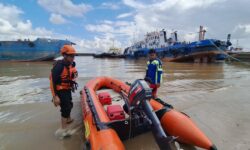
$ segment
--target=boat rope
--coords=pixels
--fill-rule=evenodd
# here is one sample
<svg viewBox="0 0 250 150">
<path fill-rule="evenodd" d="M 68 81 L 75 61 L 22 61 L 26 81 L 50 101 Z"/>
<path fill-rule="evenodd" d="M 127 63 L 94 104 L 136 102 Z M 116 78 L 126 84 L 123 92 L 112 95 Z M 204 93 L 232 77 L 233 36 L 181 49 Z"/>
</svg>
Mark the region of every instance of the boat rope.
<svg viewBox="0 0 250 150">
<path fill-rule="evenodd" d="M 230 55 L 219 47 L 215 44 L 214 43 L 214 42 L 209 39 L 207 39 L 211 42 L 209 43 L 212 43 L 213 47 L 214 46 L 220 51 L 224 54 L 231 59 L 232 59 L 245 65 L 250 65 L 250 64 L 242 61 Z"/>
<path fill-rule="evenodd" d="M 212 45 L 213 45 L 220 51 L 224 54 L 231 59 L 236 60 L 236 61 L 248 66 L 250 66 L 250 64 L 242 61 L 230 55 L 219 47 L 215 44 L 213 43 L 215 42 L 211 41 L 211 39 L 208 39 Z"/>
</svg>

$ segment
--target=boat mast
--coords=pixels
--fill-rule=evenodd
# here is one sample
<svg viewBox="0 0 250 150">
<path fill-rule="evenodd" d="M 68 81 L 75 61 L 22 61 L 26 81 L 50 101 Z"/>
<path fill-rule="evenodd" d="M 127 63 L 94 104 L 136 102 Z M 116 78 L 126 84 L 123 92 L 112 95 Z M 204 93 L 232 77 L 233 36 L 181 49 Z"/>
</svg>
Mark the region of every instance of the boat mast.
<svg viewBox="0 0 250 150">
<path fill-rule="evenodd" d="M 112 37 L 112 48 L 114 48 L 114 39 Z"/>
<path fill-rule="evenodd" d="M 206 30 L 202 28 L 204 27 L 202 26 L 200 26 L 199 35 L 199 41 L 204 40 L 205 36 L 205 34 Z"/>
</svg>

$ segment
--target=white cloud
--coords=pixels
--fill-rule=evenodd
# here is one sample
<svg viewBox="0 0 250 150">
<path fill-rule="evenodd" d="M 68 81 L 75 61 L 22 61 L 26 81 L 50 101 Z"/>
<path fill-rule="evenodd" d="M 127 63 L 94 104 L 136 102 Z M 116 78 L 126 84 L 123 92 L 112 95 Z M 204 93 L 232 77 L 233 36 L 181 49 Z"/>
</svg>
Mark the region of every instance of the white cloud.
<svg viewBox="0 0 250 150">
<path fill-rule="evenodd" d="M 117 21 L 113 23 L 115 26 L 119 27 L 124 26 L 128 26 L 133 25 L 131 22 L 125 21 Z"/>
<path fill-rule="evenodd" d="M 181 6 L 182 9 L 189 9 L 195 7 L 202 7 L 207 5 L 205 4 L 213 3 L 208 0 L 203 1 L 205 0 L 188 0 L 190 1 L 181 0 L 179 1 L 176 1 L 177 5 Z M 211 0 L 213 1 L 215 0 Z"/>
<path fill-rule="evenodd" d="M 206 38 L 214 38 L 218 39 L 225 40 L 228 33 L 232 33 L 232 41 L 239 37 L 243 41 L 247 41 L 246 39 L 250 40 L 249 29 L 250 31 L 250 22 L 249 18 L 250 10 L 248 7 L 250 3 L 250 1 L 246 0 L 233 1 L 231 0 L 164 0 L 159 1 L 151 0 L 123 0 L 123 3 L 127 6 L 131 7 L 135 13 L 133 21 L 136 25 L 137 31 L 138 36 L 142 39 L 144 34 L 151 31 L 158 30 L 164 28 L 168 30 L 168 35 L 173 29 L 178 31 L 179 39 L 182 40 L 197 40 L 198 34 L 198 29 L 199 25 L 204 25 L 207 29 Z M 250 47 L 250 44 L 246 42 L 240 42 L 247 47 Z M 191 31 L 194 34 L 190 34 Z"/>
<path fill-rule="evenodd" d="M 198 39 L 198 35 L 196 34 L 191 33 L 187 33 L 183 35 L 182 34 L 181 40 L 186 41 L 194 41 Z M 179 37 L 178 36 L 178 38 L 179 38 Z"/>
<path fill-rule="evenodd" d="M 105 2 L 101 4 L 101 7 L 104 8 L 109 9 L 116 10 L 120 8 L 119 4 L 115 3 L 107 2 Z"/>
<path fill-rule="evenodd" d="M 131 12 L 129 13 L 124 13 L 117 16 L 118 19 L 129 17 L 133 15 L 133 13 Z"/>
<path fill-rule="evenodd" d="M 72 1 L 70 0 L 38 0 L 38 4 L 40 5 L 48 11 L 52 13 L 58 14 L 70 17 L 72 16 L 76 17 L 80 17 L 84 16 L 84 14 L 92 8 L 91 6 L 83 3 L 77 4 L 72 3 Z"/>
<path fill-rule="evenodd" d="M 0 33 L 5 34 L 6 34 L 10 33 L 13 29 L 12 25 L 11 25 L 9 21 L 8 23 L 8 21 L 1 18 L 0 19 Z"/>
<path fill-rule="evenodd" d="M 116 47 L 120 47 L 122 46 L 121 42 L 117 39 L 111 34 L 106 34 L 106 35 L 101 37 L 97 36 L 90 40 L 84 39 L 77 37 L 72 36 L 60 35 L 60 37 L 65 39 L 69 39 L 75 43 L 77 44 L 74 46 L 78 52 L 86 52 L 90 53 L 101 52 L 108 51 L 109 49 L 113 44 L 113 40 L 114 40 L 114 44 Z"/>
<path fill-rule="evenodd" d="M 39 37 L 53 38 L 64 39 L 68 39 L 76 43 L 77 45 L 76 44 L 77 51 L 82 52 L 88 52 L 99 51 L 108 50 L 109 47 L 112 46 L 112 38 L 114 38 L 111 34 L 107 34 L 103 37 L 101 38 L 96 36 L 93 40 L 87 40 L 67 35 L 61 34 L 56 33 L 47 29 L 43 27 L 35 27 L 37 28 L 32 27 L 32 21 L 28 20 L 23 21 L 20 15 L 24 12 L 20 9 L 13 5 L 4 5 L 0 2 L 0 14 L 4 14 L 5 15 L 0 15 L 0 40 L 7 40 L 28 39 L 33 40 Z M 120 46 L 119 41 L 115 40 L 116 46 Z M 105 24 L 106 23 L 110 23 L 113 24 L 113 22 L 111 21 L 106 20 Z M 8 16 L 10 17 L 5 17 Z"/>
<path fill-rule="evenodd" d="M 86 25 L 85 28 L 87 30 L 93 32 L 98 32 L 104 34 L 102 35 L 111 34 L 118 36 L 127 36 L 132 35 L 135 30 L 135 24 L 134 26 L 133 22 L 123 21 L 113 21 L 105 20 L 99 24 L 95 25 L 91 24 Z"/>
<path fill-rule="evenodd" d="M 113 24 L 113 21 L 108 20 L 104 20 L 103 23 L 106 24 Z"/>
<path fill-rule="evenodd" d="M 232 42 L 234 45 L 235 46 L 239 46 L 244 48 L 249 51 L 250 51 L 250 43 L 249 45 L 250 37 L 250 22 L 247 24 L 240 24 L 236 25 L 232 32 L 232 38 L 233 36 Z"/>
<path fill-rule="evenodd" d="M 0 18 L 4 20 L 8 20 L 10 21 L 8 22 L 15 23 L 20 20 L 19 17 L 20 14 L 23 14 L 23 11 L 15 6 L 13 5 L 5 5 L 1 3 L 0 4 Z"/>
<path fill-rule="evenodd" d="M 32 24 L 30 20 L 26 20 L 26 22 L 22 22 L 22 21 L 17 23 L 16 25 L 16 29 L 17 31 L 21 31 L 23 33 L 27 33 L 31 28 L 32 30 Z"/>
<path fill-rule="evenodd" d="M 145 8 L 145 7 L 147 5 L 143 4 L 143 2 L 141 2 L 133 0 L 123 0 L 123 3 L 128 6 L 138 9 Z"/>
<path fill-rule="evenodd" d="M 150 1 L 150 0 L 145 1 L 139 0 L 123 0 L 123 3 L 133 9 L 133 13 L 124 13 L 117 16 L 117 19 L 128 17 L 133 15 L 133 21 L 125 21 L 103 20 L 96 24 L 87 24 L 85 27 L 86 30 L 97 34 L 93 40 L 87 40 L 75 39 L 84 50 L 90 51 L 94 49 L 99 50 L 106 48 L 107 49 L 111 39 L 115 39 L 123 48 L 127 46 L 131 43 L 132 39 L 141 40 L 147 32 L 158 30 L 165 28 L 168 31 L 168 37 L 173 30 L 178 30 L 179 40 L 192 41 L 197 40 L 198 36 L 197 32 L 198 32 L 199 25 L 203 25 L 207 28 L 206 37 L 209 38 L 215 38 L 225 40 L 228 33 L 233 32 L 232 38 L 241 37 L 241 41 L 248 41 L 245 39 L 249 39 L 249 25 L 250 23 L 248 18 L 240 13 L 239 9 L 244 10 L 245 14 L 250 14 L 246 0 L 241 0 L 240 6 L 236 8 L 234 7 L 238 2 L 226 0 L 191 0 L 187 2 L 184 0 L 163 0 L 155 2 L 155 0 Z M 250 47 L 247 42 L 241 42 L 247 46 Z"/>
<path fill-rule="evenodd" d="M 187 0 L 164 0 L 158 1 L 150 0 L 145 2 L 145 0 L 123 0 L 123 3 L 128 6 L 137 9 L 149 9 L 152 7 L 156 7 L 159 9 L 169 9 L 173 7 L 178 7 L 180 11 L 180 9 L 190 9 L 196 7 L 206 7 L 211 5 L 215 3 L 220 3 L 225 1 L 227 0 Z"/>
<path fill-rule="evenodd" d="M 168 8 L 174 7 L 178 7 L 183 10 L 191 9 L 196 7 L 205 8 L 203 7 L 208 7 L 212 5 L 217 3 L 221 3 L 225 1 L 226 0 L 188 0 L 190 1 L 184 0 L 166 0 L 159 4 L 155 4 L 164 8 L 164 6 Z M 166 5 L 166 4 L 170 4 L 171 5 Z"/>
<path fill-rule="evenodd" d="M 239 32 L 240 30 L 244 32 L 245 33 L 250 35 L 250 24 L 240 24 L 236 26 L 234 30 L 234 32 L 238 32 L 237 31 Z"/>
<path fill-rule="evenodd" d="M 86 25 L 85 27 L 88 31 L 95 32 L 100 32 L 104 33 L 113 32 L 114 31 L 114 27 L 113 29 L 112 25 L 106 24 L 93 25 L 89 24 L 90 25 Z"/>
<path fill-rule="evenodd" d="M 68 22 L 59 14 L 56 14 L 52 13 L 50 17 L 49 21 L 54 24 L 64 24 Z"/>
<path fill-rule="evenodd" d="M 118 46 L 127 47 L 132 39 L 141 40 L 146 33 L 151 31 L 158 30 L 165 28 L 169 35 L 173 30 L 177 30 L 180 40 L 192 41 L 197 40 L 199 25 L 203 25 L 207 28 L 206 37 L 209 38 L 215 38 L 225 40 L 228 33 L 232 33 L 232 42 L 239 38 L 239 43 L 246 47 L 250 47 L 250 22 L 248 14 L 250 14 L 250 10 L 248 7 L 250 3 L 248 0 L 241 0 L 237 1 L 227 0 L 189 0 L 191 1 L 181 0 L 123 0 L 124 5 L 131 7 L 129 12 L 117 15 L 116 20 L 99 20 L 97 24 L 89 24 L 85 25 L 85 29 L 95 34 L 94 40 L 87 40 L 74 37 L 70 37 L 69 39 L 77 43 L 80 50 L 87 51 L 107 49 L 111 44 L 113 38 Z M 60 35 L 44 28 L 36 28 L 32 27 L 32 22 L 28 20 L 22 20 L 20 16 L 23 12 L 22 10 L 12 5 L 4 5 L 0 3 L 0 14 L 5 14 L 0 16 L 0 39 L 4 36 L 7 38 L 13 37 L 12 34 L 16 37 L 23 35 L 32 36 L 36 35 L 43 36 L 66 38 L 66 35 Z M 81 3 L 76 5 L 69 0 L 57 0 L 53 1 L 45 0 L 38 0 L 38 3 L 41 5 L 52 14 L 50 19 L 54 21 L 54 23 L 62 23 L 66 21 L 65 17 L 73 16 L 78 17 L 84 16 L 85 12 L 91 9 L 91 6 Z M 131 21 L 120 21 L 120 20 L 130 16 Z M 111 3 L 102 3 L 103 7 L 108 5 L 111 9 Z M 118 2 L 117 6 L 121 7 Z M 22 34 L 26 32 L 29 34 Z"/>
<path fill-rule="evenodd" d="M 94 44 L 93 48 L 98 49 L 102 49 L 99 47 L 103 47 L 100 45 L 103 44 L 105 48 L 106 51 L 111 45 L 112 40 L 110 39 L 114 39 L 116 44 L 115 45 L 115 46 L 123 48 L 131 44 L 133 38 L 134 38 L 136 31 L 136 27 L 134 23 L 133 22 L 125 21 L 117 21 L 103 20 L 105 21 L 101 21 L 99 24 L 93 25 L 95 24 L 89 24 L 85 26 L 85 29 L 89 31 L 100 35 L 96 36 L 94 40 Z M 107 43 L 109 44 L 104 44 Z M 98 45 L 97 43 L 98 41 Z"/>
<path fill-rule="evenodd" d="M 113 40 L 112 36 L 107 36 L 102 38 L 96 37 L 94 37 L 94 40 L 83 40 L 83 39 L 78 41 L 77 44 L 78 47 L 77 47 L 79 51 L 90 52 L 99 52 L 108 51 L 109 49 L 113 44 Z M 121 47 L 121 43 L 117 40 L 115 40 L 115 46 L 117 47 Z"/>
<path fill-rule="evenodd" d="M 30 38 L 28 39 L 34 39 L 37 37 L 51 37 L 53 34 L 53 32 L 41 27 L 33 28 L 30 20 L 27 20 L 23 21 L 20 16 L 23 12 L 22 10 L 13 5 L 5 5 L 1 3 L 0 4 L 0 14 L 4 14 L 5 15 L 0 15 L 0 40 L 16 40 L 21 38 L 24 39 Z"/>
<path fill-rule="evenodd" d="M 132 8 L 134 13 L 122 13 L 115 18 L 119 19 L 134 15 L 133 16 L 133 20 L 124 22 L 116 21 L 111 21 L 105 20 L 96 24 L 89 24 L 85 26 L 86 30 L 93 32 L 98 33 L 102 36 L 111 35 L 116 39 L 120 39 L 122 46 L 128 46 L 129 41 L 132 39 L 141 40 L 147 32 L 164 29 L 166 29 L 169 37 L 171 32 L 178 30 L 178 38 L 182 41 L 194 41 L 198 39 L 198 34 L 199 26 L 203 24 L 206 29 L 206 38 L 213 38 L 225 40 L 228 33 L 232 33 L 232 41 L 236 38 L 241 38 L 241 41 L 248 41 L 245 39 L 250 39 L 250 21 L 247 14 L 250 14 L 250 10 L 246 7 L 250 4 L 247 0 L 234 1 L 226 0 L 192 0 L 188 1 L 184 0 L 163 0 L 159 1 L 151 0 L 123 0 L 124 4 Z M 241 43 L 250 48 L 250 44 L 246 42 Z"/>
</svg>

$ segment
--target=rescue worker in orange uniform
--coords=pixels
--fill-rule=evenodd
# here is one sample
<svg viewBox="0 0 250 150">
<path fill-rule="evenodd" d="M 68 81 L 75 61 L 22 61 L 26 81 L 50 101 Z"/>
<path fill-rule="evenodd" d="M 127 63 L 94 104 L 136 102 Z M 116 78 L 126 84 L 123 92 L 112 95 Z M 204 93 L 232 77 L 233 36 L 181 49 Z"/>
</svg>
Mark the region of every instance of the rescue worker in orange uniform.
<svg viewBox="0 0 250 150">
<path fill-rule="evenodd" d="M 76 52 L 74 48 L 70 45 L 64 45 L 61 49 L 61 54 L 64 58 L 61 60 L 56 61 L 51 71 L 50 82 L 50 86 L 53 98 L 52 100 L 55 106 L 60 106 L 61 110 L 61 128 L 63 136 L 67 136 L 66 131 L 67 125 L 74 121 L 73 120 L 70 115 L 71 111 L 73 107 L 71 91 L 73 92 L 78 89 L 77 88 L 77 84 L 75 81 L 78 75 L 75 65 L 74 59 Z"/>
</svg>

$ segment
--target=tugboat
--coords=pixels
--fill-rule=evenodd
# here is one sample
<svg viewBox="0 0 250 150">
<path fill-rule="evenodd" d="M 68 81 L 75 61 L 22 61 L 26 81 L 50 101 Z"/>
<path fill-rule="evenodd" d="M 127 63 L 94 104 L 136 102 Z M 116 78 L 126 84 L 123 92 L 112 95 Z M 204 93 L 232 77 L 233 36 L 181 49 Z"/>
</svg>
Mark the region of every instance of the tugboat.
<svg viewBox="0 0 250 150">
<path fill-rule="evenodd" d="M 170 105 L 160 99 L 152 99 L 152 92 L 145 80 L 137 80 L 131 85 L 125 83 L 119 80 L 109 77 L 97 77 L 97 78 L 90 80 L 85 86 L 81 92 L 81 99 L 82 115 L 85 128 L 85 135 L 86 141 L 84 144 L 86 150 L 125 150 L 125 148 L 122 141 L 132 138 L 143 133 L 151 131 L 157 144 L 161 150 L 174 150 L 174 146 L 173 142 L 176 141 L 200 147 L 209 150 L 217 150 L 215 146 L 201 130 L 194 123 L 189 116 L 176 110 Z"/>
<path fill-rule="evenodd" d="M 112 47 L 111 47 L 108 52 L 106 52 L 99 54 L 93 54 L 93 57 L 96 58 L 124 58 L 126 57 L 122 54 L 121 53 L 121 49 L 120 48 Z"/>
<path fill-rule="evenodd" d="M 147 57 L 148 51 L 152 48 L 156 50 L 158 57 L 165 59 L 166 61 L 177 62 L 205 62 L 203 63 L 209 62 L 213 62 L 219 59 L 224 59 L 225 50 L 231 45 L 230 38 L 227 42 L 215 39 L 204 39 L 206 30 L 203 29 L 203 26 L 200 26 L 199 36 L 199 40 L 194 42 L 189 43 L 184 41 L 182 42 L 178 41 L 177 31 L 173 32 L 169 38 L 167 37 L 167 33 L 164 29 L 160 31 L 156 31 L 146 34 L 144 40 L 137 42 L 131 46 L 126 48 L 124 51 L 124 55 L 128 58 L 134 58 Z"/>
<path fill-rule="evenodd" d="M 238 39 L 235 47 L 230 47 L 230 50 L 228 51 L 227 52 L 229 56 L 227 58 L 228 61 L 243 61 L 250 62 L 250 51 L 248 50 L 249 51 L 243 50 L 243 49 L 240 45 L 239 47 L 238 41 Z"/>
<path fill-rule="evenodd" d="M 125 58 L 125 55 L 122 54 L 121 49 L 122 48 L 118 48 L 114 46 L 114 39 L 113 41 L 113 45 L 109 48 L 108 52 L 104 52 L 100 54 L 94 54 L 93 57 L 96 58 Z"/>
</svg>

